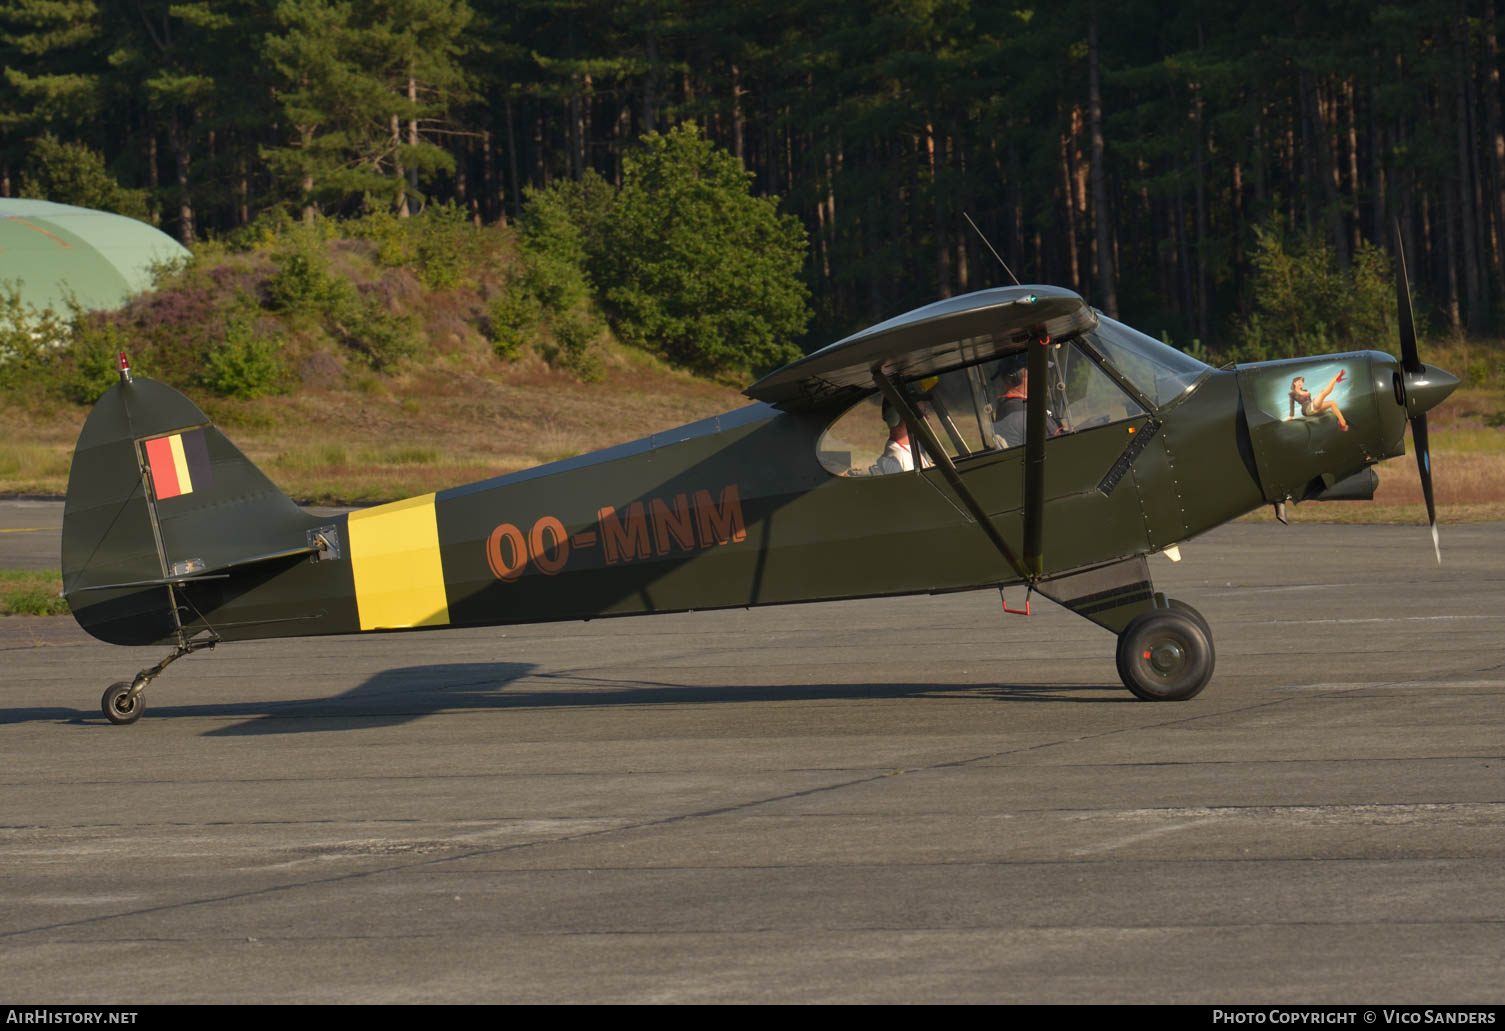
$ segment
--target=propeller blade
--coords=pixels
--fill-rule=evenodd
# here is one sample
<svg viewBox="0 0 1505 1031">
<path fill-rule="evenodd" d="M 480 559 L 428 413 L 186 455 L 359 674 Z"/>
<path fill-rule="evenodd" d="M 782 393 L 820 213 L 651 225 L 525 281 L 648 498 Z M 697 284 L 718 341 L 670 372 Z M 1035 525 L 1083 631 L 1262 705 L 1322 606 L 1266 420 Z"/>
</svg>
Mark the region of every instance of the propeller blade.
<svg viewBox="0 0 1505 1031">
<path fill-rule="evenodd" d="M 1400 220 L 1398 216 L 1394 221 L 1397 274 L 1397 310 L 1407 401 L 1415 414 L 1409 420 L 1437 563 L 1441 565 L 1439 537 L 1432 480 L 1426 416 L 1425 412 L 1443 400 L 1457 385 L 1457 379 L 1436 369 L 1429 369 L 1420 361 Z"/>
<path fill-rule="evenodd" d="M 1420 414 L 1410 419 L 1420 478 L 1425 501 L 1437 561 L 1440 566 L 1440 547 L 1432 481 L 1427 429 L 1427 422 L 1425 414 Z"/>
<path fill-rule="evenodd" d="M 1409 373 L 1420 373 L 1424 366 L 1419 359 L 1415 325 L 1400 220 L 1397 216 L 1394 223 L 1397 269 L 1396 288 L 1403 368 Z M 1424 428 L 1421 439 L 1425 439 Z"/>
</svg>

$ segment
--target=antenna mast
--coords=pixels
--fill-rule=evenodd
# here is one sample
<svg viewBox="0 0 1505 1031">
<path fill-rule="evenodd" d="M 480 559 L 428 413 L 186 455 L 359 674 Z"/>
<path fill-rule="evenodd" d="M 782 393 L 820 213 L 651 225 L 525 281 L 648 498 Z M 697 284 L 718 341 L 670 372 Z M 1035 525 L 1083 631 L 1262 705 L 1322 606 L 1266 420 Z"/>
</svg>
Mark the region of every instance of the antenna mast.
<svg viewBox="0 0 1505 1031">
<path fill-rule="evenodd" d="M 990 242 L 967 213 L 963 212 L 964 217 L 995 257 L 1016 286 L 1021 285 L 1018 279 Z"/>
</svg>

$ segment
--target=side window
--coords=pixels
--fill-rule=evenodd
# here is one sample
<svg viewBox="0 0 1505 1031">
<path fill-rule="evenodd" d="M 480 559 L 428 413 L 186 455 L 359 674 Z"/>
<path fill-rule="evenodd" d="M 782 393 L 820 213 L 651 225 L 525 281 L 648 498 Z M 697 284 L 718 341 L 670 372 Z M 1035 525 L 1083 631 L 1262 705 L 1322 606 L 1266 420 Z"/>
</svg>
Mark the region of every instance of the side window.
<svg viewBox="0 0 1505 1031">
<path fill-rule="evenodd" d="M 817 443 L 817 457 L 823 467 L 833 475 L 848 477 L 876 476 L 910 471 L 914 468 L 913 457 L 917 450 L 911 447 L 906 426 L 880 396 L 875 394 L 855 404 L 830 424 Z"/>
</svg>

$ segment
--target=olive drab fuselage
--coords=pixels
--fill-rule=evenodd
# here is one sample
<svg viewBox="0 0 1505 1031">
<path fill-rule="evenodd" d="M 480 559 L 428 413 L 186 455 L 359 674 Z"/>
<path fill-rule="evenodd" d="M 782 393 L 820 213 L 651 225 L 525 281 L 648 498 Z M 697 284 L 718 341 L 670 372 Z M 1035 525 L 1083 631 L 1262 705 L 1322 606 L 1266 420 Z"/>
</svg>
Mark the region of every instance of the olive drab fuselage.
<svg viewBox="0 0 1505 1031">
<path fill-rule="evenodd" d="M 853 401 L 850 392 L 829 404 L 789 411 L 763 403 L 591 455 L 334 518 L 318 518 L 277 502 L 252 467 L 191 403 L 165 386 L 140 379 L 115 386 L 85 427 L 75 474 L 136 478 L 124 516 L 141 524 L 109 539 L 132 542 L 107 569 L 64 547 L 65 583 L 77 618 L 92 634 L 121 645 L 164 642 L 205 629 L 226 640 L 533 622 L 957 590 L 1021 582 L 941 469 L 933 465 L 889 476 L 835 476 L 816 457 L 821 435 Z M 1406 410 L 1391 389 L 1397 361 L 1375 351 L 1208 371 L 1175 398 L 1130 418 L 1051 438 L 1044 447 L 1042 580 L 1159 551 L 1267 503 L 1313 497 L 1401 450 Z M 1025 508 L 1025 448 L 1006 448 L 957 457 L 954 472 L 1005 541 L 1021 541 Z M 1306 367 L 1345 368 L 1348 430 L 1278 418 L 1256 394 Z M 215 489 L 155 499 L 143 442 L 185 427 L 203 427 Z"/>
</svg>

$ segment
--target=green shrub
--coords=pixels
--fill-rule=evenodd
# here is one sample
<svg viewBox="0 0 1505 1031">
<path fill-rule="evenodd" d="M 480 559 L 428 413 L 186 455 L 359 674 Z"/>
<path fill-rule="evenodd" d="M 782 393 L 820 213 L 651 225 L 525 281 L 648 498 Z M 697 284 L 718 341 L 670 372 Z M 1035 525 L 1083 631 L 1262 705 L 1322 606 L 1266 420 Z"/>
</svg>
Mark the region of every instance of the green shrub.
<svg viewBox="0 0 1505 1031">
<path fill-rule="evenodd" d="M 80 404 L 91 405 L 119 380 L 118 353 L 129 350 L 129 336 L 122 327 L 103 318 L 81 316 L 75 319 L 73 339 L 57 370 L 55 382 L 67 400 Z"/>
<path fill-rule="evenodd" d="M 0 281 L 0 388 L 14 388 L 35 375 L 39 367 L 48 363 L 54 350 L 67 339 L 68 331 L 65 320 L 53 308 L 39 309 L 24 300 L 21 282 Z"/>
<path fill-rule="evenodd" d="M 809 322 L 808 291 L 800 275 L 807 245 L 805 230 L 796 217 L 778 213 L 775 200 L 751 196 L 751 176 L 732 155 L 717 149 L 692 122 L 663 135 L 652 133 L 643 138 L 644 149 L 623 156 L 623 186 L 604 221 L 599 245 L 591 248 L 591 276 L 604 292 L 617 329 L 627 339 L 660 352 L 678 364 L 704 372 L 737 369 L 759 372 L 797 358 L 801 352 L 794 343 Z"/>
<path fill-rule="evenodd" d="M 465 210 L 453 204 L 428 207 L 420 216 L 410 219 L 410 233 L 414 238 L 415 258 L 424 285 L 436 290 L 452 289 L 462 283 L 466 271 L 475 265 L 479 251 L 479 229 L 470 220 Z"/>
<path fill-rule="evenodd" d="M 345 223 L 345 231 L 353 238 L 369 240 L 375 244 L 377 262 L 384 267 L 400 267 L 413 264 L 414 258 L 405 221 L 400 219 L 384 208 Z"/>
<path fill-rule="evenodd" d="M 464 209 L 452 204 L 430 206 L 419 214 L 403 220 L 382 209 L 343 224 L 343 231 L 353 238 L 370 240 L 375 244 L 377 262 L 384 267 L 413 266 L 426 286 L 434 290 L 452 289 L 465 281 L 467 272 L 480 262 L 482 229 L 473 224 Z"/>
<path fill-rule="evenodd" d="M 517 234 L 521 269 L 509 274 L 506 291 L 488 305 L 488 335 L 498 356 L 513 359 L 530 339 L 540 340 L 540 353 L 551 366 L 566 370 L 586 381 L 600 380 L 605 371 L 594 345 L 602 327 L 594 299 L 595 291 L 588 270 L 590 244 L 601 240 L 601 228 L 614 196 L 611 186 L 594 173 L 589 171 L 581 182 L 559 181 L 544 189 L 527 191 L 528 202 Z"/>
<path fill-rule="evenodd" d="M 200 250 L 187 256 L 168 257 L 150 260 L 147 267 L 153 290 L 160 290 L 174 285 L 174 281 L 183 277 L 193 268 L 204 268 L 213 264 L 205 259 L 204 252 L 217 250 L 214 245 L 200 245 Z"/>
<path fill-rule="evenodd" d="M 260 211 L 248 225 L 233 230 L 224 238 L 228 247 L 240 251 L 259 251 L 274 252 L 285 247 L 288 237 L 295 232 L 321 232 L 323 219 L 316 219 L 312 227 L 295 220 L 283 206 L 271 206 Z"/>
<path fill-rule="evenodd" d="M 300 226 L 289 230 L 285 238 L 287 249 L 273 253 L 270 258 L 278 268 L 265 283 L 267 305 L 276 312 L 327 312 L 340 306 L 354 290 L 348 282 L 331 274 L 328 261 L 319 232 Z"/>
<path fill-rule="evenodd" d="M 226 317 L 224 339 L 210 347 L 204 358 L 205 371 L 202 378 L 206 386 L 221 396 L 248 399 L 279 392 L 287 370 L 280 358 L 281 341 L 278 337 L 264 338 L 257 332 L 254 313 L 242 310 Z"/>
<path fill-rule="evenodd" d="M 394 314 L 378 303 L 356 305 L 347 316 L 348 320 L 337 324 L 344 332 L 344 342 L 362 355 L 375 370 L 385 371 L 423 352 L 422 343 L 418 336 L 415 321 L 411 316 Z"/>
<path fill-rule="evenodd" d="M 524 260 L 524 279 L 527 289 L 550 311 L 561 315 L 588 301 L 595 291 L 587 269 L 593 252 L 603 246 L 603 229 L 614 199 L 612 189 L 598 174 L 589 171 L 581 182 L 560 180 L 547 188 L 527 191 L 528 203 L 519 226 L 519 247 Z"/>
<path fill-rule="evenodd" d="M 551 365 L 571 372 L 584 382 L 599 381 L 604 377 L 604 370 L 600 358 L 593 345 L 600 332 L 600 326 L 592 320 L 576 312 L 572 312 L 554 321 L 554 343 L 544 348 L 544 357 Z"/>
<path fill-rule="evenodd" d="M 537 335 L 543 314 L 542 308 L 535 297 L 520 283 L 509 283 L 508 289 L 488 303 L 488 337 L 498 357 L 509 361 L 516 358 L 528 341 Z"/>
</svg>

